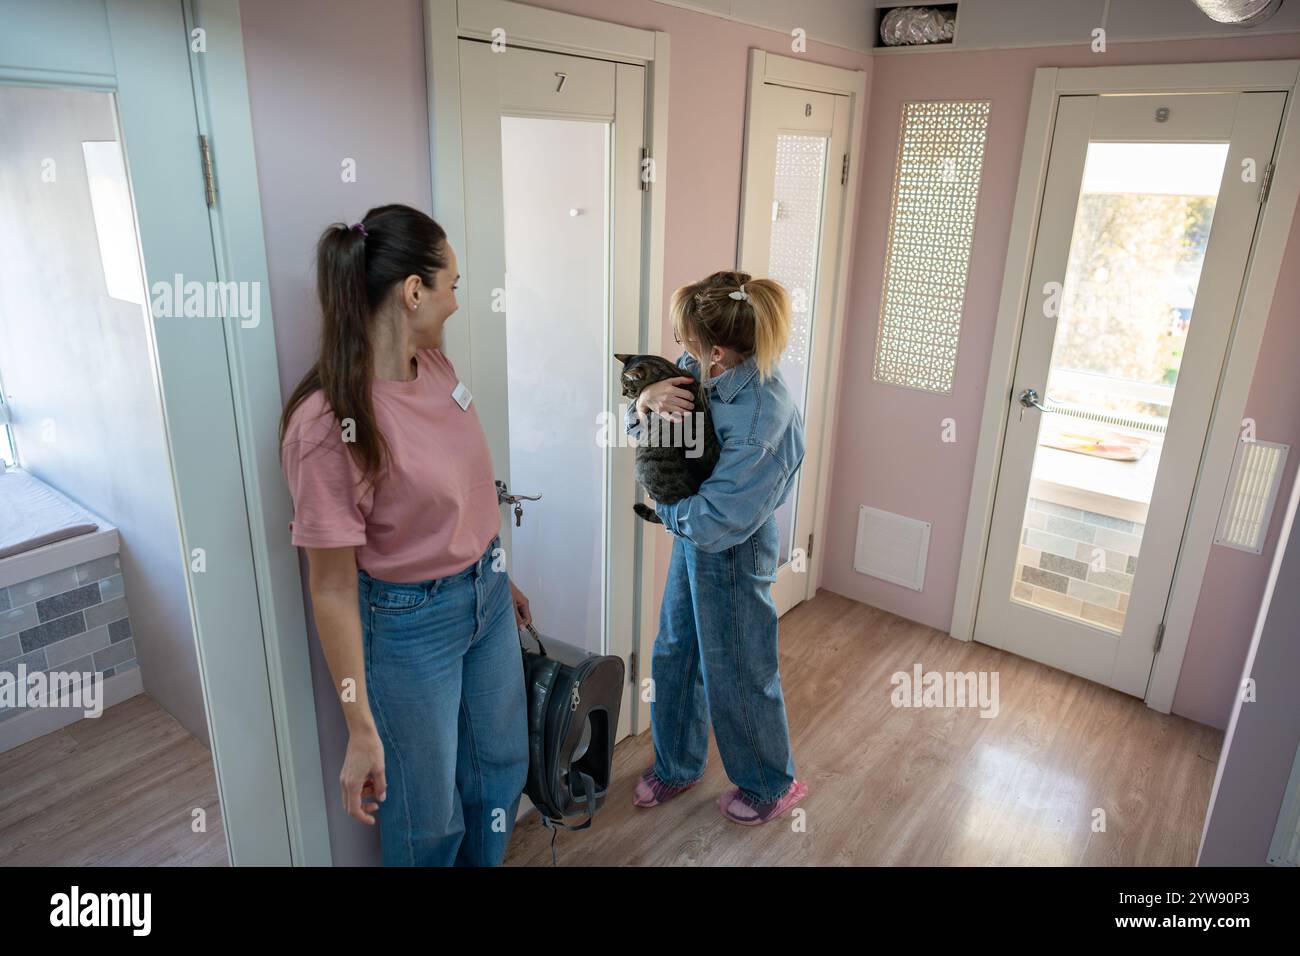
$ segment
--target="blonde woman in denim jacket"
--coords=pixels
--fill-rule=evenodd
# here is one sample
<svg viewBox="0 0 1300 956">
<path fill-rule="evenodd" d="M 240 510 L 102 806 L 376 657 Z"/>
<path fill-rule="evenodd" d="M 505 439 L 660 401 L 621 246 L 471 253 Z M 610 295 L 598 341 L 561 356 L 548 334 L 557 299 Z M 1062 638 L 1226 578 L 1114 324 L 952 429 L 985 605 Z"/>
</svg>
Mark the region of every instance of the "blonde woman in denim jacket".
<svg viewBox="0 0 1300 956">
<path fill-rule="evenodd" d="M 671 309 L 676 337 L 685 350 L 677 364 L 702 380 L 722 451 L 715 469 L 696 494 L 669 504 L 657 503 L 656 512 L 675 539 L 651 663 L 655 694 L 651 709 L 655 759 L 636 785 L 634 804 L 653 808 L 692 787 L 704 774 L 710 720 L 725 770 L 735 787 L 721 796 L 722 815 L 742 825 L 758 825 L 785 814 L 808 793 L 805 783 L 796 780 L 779 672 L 777 613 L 770 593 L 780 558 L 775 512 L 793 490 L 804 453 L 803 420 L 776 366 L 790 333 L 790 300 L 783 286 L 769 279 L 754 279 L 742 272 L 719 272 L 674 292 Z M 628 416 L 629 431 L 651 411 L 671 420 L 694 411 L 691 393 L 680 386 L 689 378 L 674 378 L 645 387 Z"/>
</svg>

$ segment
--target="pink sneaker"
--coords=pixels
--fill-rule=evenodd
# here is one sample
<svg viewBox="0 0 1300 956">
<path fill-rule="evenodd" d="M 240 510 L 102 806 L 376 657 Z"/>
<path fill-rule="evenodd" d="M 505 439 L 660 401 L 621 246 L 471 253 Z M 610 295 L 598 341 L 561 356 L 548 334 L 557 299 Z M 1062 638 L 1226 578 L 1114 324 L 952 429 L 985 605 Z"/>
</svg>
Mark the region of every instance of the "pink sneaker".
<svg viewBox="0 0 1300 956">
<path fill-rule="evenodd" d="M 738 788 L 723 794 L 720 800 L 720 810 L 726 818 L 736 823 L 749 826 L 762 824 L 784 814 L 798 803 L 807 795 L 808 789 L 806 784 L 796 780 L 779 800 L 770 803 L 760 804 L 743 795 Z"/>
<path fill-rule="evenodd" d="M 694 786 L 699 781 L 694 781 L 688 784 L 680 786 L 671 785 L 658 778 L 652 767 L 643 772 L 635 787 L 633 803 L 636 807 L 649 808 L 659 805 L 687 790 Z"/>
</svg>

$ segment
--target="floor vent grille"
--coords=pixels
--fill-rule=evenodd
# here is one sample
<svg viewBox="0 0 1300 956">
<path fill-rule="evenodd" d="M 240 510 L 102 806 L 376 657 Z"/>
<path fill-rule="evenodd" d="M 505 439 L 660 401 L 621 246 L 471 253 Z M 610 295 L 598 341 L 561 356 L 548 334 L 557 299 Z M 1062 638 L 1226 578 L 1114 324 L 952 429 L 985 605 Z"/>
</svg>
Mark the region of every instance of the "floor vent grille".
<svg viewBox="0 0 1300 956">
<path fill-rule="evenodd" d="M 854 562 L 855 571 L 919 591 L 923 589 L 931 524 L 866 506 L 860 506 Z"/>
</svg>

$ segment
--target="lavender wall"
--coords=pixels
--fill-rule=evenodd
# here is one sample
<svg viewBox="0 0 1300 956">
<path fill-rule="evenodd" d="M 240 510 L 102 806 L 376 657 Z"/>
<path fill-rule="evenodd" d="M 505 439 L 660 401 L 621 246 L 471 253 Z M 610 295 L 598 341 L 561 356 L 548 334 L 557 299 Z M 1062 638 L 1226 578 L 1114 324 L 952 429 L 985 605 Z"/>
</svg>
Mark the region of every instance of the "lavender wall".
<svg viewBox="0 0 1300 956">
<path fill-rule="evenodd" d="M 1256 680 L 1254 701 L 1235 700 L 1206 820 L 1198 866 L 1257 866 L 1265 864 L 1300 739 L 1300 710 L 1295 706 L 1294 677 L 1300 670 L 1300 529 L 1295 522 L 1300 496 L 1300 482 L 1294 483 L 1283 519 L 1280 545 L 1252 639 L 1244 674 Z"/>
<path fill-rule="evenodd" d="M 314 285 L 313 250 L 320 233 L 332 220 L 357 221 L 370 206 L 401 201 L 429 211 L 431 203 L 422 19 L 418 1 L 357 3 L 346 0 L 282 0 L 272 3 L 243 1 L 241 12 L 280 376 L 286 396 L 315 358 L 319 317 Z M 322 770 L 334 863 L 340 865 L 378 863 L 378 833 L 346 817 L 340 806 L 338 779 L 348 735 L 313 625 L 309 625 Z M 343 183 L 341 164 L 346 157 L 356 160 L 357 182 Z"/>
<path fill-rule="evenodd" d="M 822 587 L 945 630 L 949 629 L 983 401 L 1034 70 L 1041 66 L 1084 66 L 1280 58 L 1300 56 L 1300 37 L 1262 37 L 1251 39 L 1112 44 L 1108 54 L 1093 54 L 1084 46 L 962 53 L 941 51 L 878 56 L 874 62 L 856 250 L 844 349 L 825 560 L 820 570 Z M 880 304 L 880 289 L 901 103 L 928 99 L 989 99 L 992 106 L 953 394 L 939 396 L 872 382 L 871 373 Z M 1278 525 L 1276 518 L 1262 557 L 1216 548 L 1209 565 L 1174 705 L 1174 712 L 1223 728 L 1262 592 Z M 1299 228 L 1292 233 L 1247 410 L 1258 422 L 1259 438 L 1295 444 L 1300 437 L 1300 384 L 1287 366 L 1288 357 L 1300 354 L 1300 324 L 1296 323 L 1300 237 Z M 932 522 L 926 586 L 921 593 L 859 574 L 851 568 L 858 507 L 861 503 Z M 940 441 L 941 421 L 949 416 L 957 421 L 957 442 Z"/>
</svg>

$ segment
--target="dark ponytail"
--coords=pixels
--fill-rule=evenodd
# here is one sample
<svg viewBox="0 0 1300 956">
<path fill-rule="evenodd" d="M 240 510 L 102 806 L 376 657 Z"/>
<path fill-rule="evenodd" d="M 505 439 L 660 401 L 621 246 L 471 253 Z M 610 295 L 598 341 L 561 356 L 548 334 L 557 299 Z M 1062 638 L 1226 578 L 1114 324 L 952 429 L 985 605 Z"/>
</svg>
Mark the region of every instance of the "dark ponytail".
<svg viewBox="0 0 1300 956">
<path fill-rule="evenodd" d="M 373 482 L 387 461 L 388 445 L 376 421 L 371 391 L 373 375 L 372 322 L 377 310 L 395 285 L 416 274 L 426 286 L 433 287 L 436 272 L 447 265 L 445 232 L 430 216 L 408 206 L 396 204 L 372 208 L 356 226 L 336 222 L 325 229 L 318 243 L 316 258 L 317 288 L 322 314 L 319 357 L 288 398 L 280 422 L 281 444 L 293 412 L 311 394 L 320 390 L 340 427 L 349 419 L 354 423 L 355 441 L 348 443 L 365 480 Z"/>
</svg>

